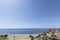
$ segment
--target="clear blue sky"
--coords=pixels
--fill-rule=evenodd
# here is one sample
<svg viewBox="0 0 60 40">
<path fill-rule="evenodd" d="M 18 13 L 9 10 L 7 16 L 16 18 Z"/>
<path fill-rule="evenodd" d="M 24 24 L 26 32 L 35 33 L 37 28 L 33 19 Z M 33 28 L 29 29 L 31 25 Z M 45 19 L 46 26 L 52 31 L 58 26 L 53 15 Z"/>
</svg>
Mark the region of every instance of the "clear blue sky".
<svg viewBox="0 0 60 40">
<path fill-rule="evenodd" d="M 0 28 L 59 28 L 60 26 L 60 0 L 0 0 Z"/>
</svg>

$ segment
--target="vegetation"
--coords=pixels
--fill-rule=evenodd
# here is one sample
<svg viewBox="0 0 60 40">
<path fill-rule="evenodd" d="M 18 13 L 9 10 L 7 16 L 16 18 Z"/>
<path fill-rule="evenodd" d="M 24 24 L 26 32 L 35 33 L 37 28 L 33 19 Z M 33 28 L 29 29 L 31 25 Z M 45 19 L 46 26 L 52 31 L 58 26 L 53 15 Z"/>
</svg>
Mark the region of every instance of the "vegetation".
<svg viewBox="0 0 60 40">
<path fill-rule="evenodd" d="M 53 32 L 51 36 L 50 35 L 50 40 L 57 40 L 56 37 L 56 36 Z"/>
<path fill-rule="evenodd" d="M 58 40 L 56 38 L 50 37 L 50 40 Z"/>
<path fill-rule="evenodd" d="M 32 39 L 30 40 L 34 40 L 34 37 L 32 35 L 28 36 Z"/>
<path fill-rule="evenodd" d="M 8 40 L 7 36 L 8 37 L 7 33 L 6 35 L 0 35 L 0 40 Z"/>
<path fill-rule="evenodd" d="M 37 36 L 35 37 L 39 40 L 40 40 L 41 36 L 40 34 Z"/>
<path fill-rule="evenodd" d="M 7 34 L 3 36 L 6 38 L 9 36 Z"/>
<path fill-rule="evenodd" d="M 34 40 L 38 39 L 36 40 L 58 40 L 59 39 L 60 40 L 58 35 L 58 39 L 56 34 L 60 34 L 60 29 L 59 31 L 57 30 L 49 30 L 45 32 L 40 35 L 39 33 L 37 36 L 30 35 L 28 36 L 32 39 L 30 40 Z M 8 40 L 7 37 L 9 36 L 6 34 L 4 35 L 0 35 L 0 40 Z M 13 37 L 15 37 L 14 35 Z M 57 31 L 58 31 L 58 32 L 57 33 Z M 14 40 L 15 40 L 15 39 L 14 38 Z M 35 38 L 36 38 L 36 39 L 35 39 Z"/>
<path fill-rule="evenodd" d="M 0 35 L 0 37 L 3 37 L 5 35 Z"/>
<path fill-rule="evenodd" d="M 48 40 L 48 38 L 45 32 L 43 35 L 43 40 Z"/>
</svg>

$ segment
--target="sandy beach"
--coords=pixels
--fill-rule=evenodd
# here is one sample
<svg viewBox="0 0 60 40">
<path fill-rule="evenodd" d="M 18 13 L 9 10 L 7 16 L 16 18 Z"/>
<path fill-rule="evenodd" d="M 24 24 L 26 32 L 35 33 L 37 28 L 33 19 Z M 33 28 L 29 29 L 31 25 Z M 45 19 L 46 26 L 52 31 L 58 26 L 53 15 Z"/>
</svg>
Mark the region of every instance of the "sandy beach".
<svg viewBox="0 0 60 40">
<path fill-rule="evenodd" d="M 41 34 L 6 34 L 0 35 L 0 40 L 52 40 L 50 39 L 55 40 L 60 40 L 60 30 L 56 30 L 52 29 L 54 30 L 48 30 L 45 32 Z"/>
<path fill-rule="evenodd" d="M 9 34 L 8 36 L 8 40 L 31 40 L 29 36 L 31 34 Z M 38 35 L 39 34 L 32 34 L 34 37 Z M 35 40 L 37 40 L 36 38 Z"/>
</svg>

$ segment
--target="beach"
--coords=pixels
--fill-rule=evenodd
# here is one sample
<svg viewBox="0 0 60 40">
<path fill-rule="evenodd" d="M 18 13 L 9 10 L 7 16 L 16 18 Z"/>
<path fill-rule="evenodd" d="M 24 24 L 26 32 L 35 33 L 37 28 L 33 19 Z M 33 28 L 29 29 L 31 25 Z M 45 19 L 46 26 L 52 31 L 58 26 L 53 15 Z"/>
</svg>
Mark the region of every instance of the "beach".
<svg viewBox="0 0 60 40">
<path fill-rule="evenodd" d="M 29 36 L 31 34 L 9 34 L 8 36 L 8 40 L 31 40 Z M 38 35 L 39 34 L 32 34 L 34 37 Z M 35 40 L 37 40 L 36 38 Z"/>
<path fill-rule="evenodd" d="M 60 31 L 58 30 L 53 30 L 55 29 L 51 30 L 46 30 L 48 31 L 42 34 L 8 34 L 8 38 L 7 36 L 8 40 L 52 40 L 50 39 L 55 40 L 60 40 Z"/>
<path fill-rule="evenodd" d="M 16 33 L 12 34 L 1 34 L 0 36 L 0 40 L 60 40 L 60 30 L 54 29 L 50 29 L 46 31 L 41 34 L 14 34 Z"/>
</svg>

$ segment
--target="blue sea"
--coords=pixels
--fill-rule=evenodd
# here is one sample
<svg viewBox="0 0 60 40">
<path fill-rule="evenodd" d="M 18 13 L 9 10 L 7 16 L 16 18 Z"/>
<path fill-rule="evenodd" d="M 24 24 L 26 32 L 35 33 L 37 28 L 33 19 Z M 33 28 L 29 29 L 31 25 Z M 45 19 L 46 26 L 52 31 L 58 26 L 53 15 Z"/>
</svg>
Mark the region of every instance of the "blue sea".
<svg viewBox="0 0 60 40">
<path fill-rule="evenodd" d="M 0 29 L 0 34 L 40 34 L 48 30 L 47 28 L 42 28 L 38 29 Z"/>
</svg>

